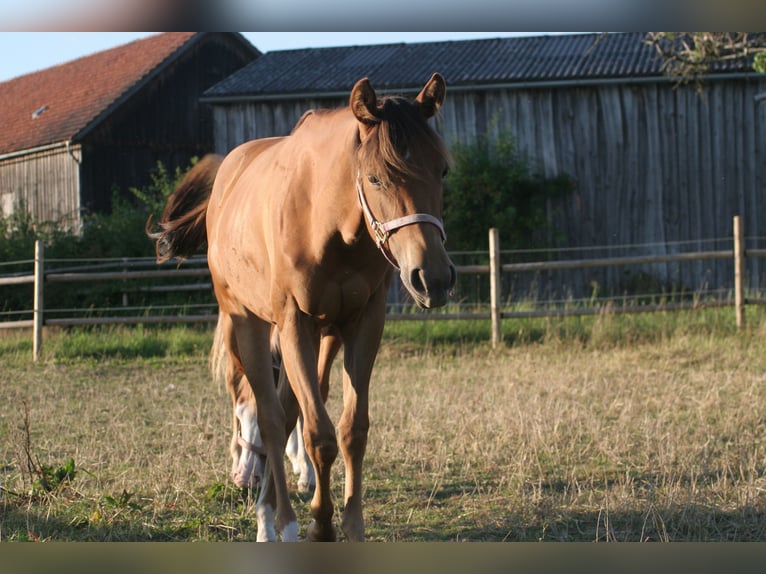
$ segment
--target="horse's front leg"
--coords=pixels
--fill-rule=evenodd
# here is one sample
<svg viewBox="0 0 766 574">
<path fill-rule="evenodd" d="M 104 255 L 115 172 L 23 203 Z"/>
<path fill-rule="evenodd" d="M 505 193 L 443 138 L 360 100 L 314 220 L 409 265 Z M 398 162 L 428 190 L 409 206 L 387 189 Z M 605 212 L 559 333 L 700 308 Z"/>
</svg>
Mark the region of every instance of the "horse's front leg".
<svg viewBox="0 0 766 574">
<path fill-rule="evenodd" d="M 232 318 L 242 364 L 256 400 L 258 426 L 261 434 L 268 466 L 262 492 L 258 499 L 256 511 L 259 524 L 258 540 L 273 540 L 276 533 L 269 528 L 272 518 L 283 541 L 296 541 L 298 532 L 296 516 L 290 502 L 287 486 L 284 461 L 284 453 L 286 442 L 286 415 L 274 381 L 269 339 L 270 325 L 251 315 L 245 316 L 233 316 Z M 261 532 L 263 525 L 266 531 Z"/>
<path fill-rule="evenodd" d="M 381 289 L 359 319 L 344 329 L 343 338 L 345 347 L 343 385 L 343 409 L 338 428 L 341 447 L 345 463 L 345 504 L 341 525 L 346 538 L 351 541 L 363 541 L 365 534 L 364 521 L 362 511 L 362 469 L 366 448 L 369 425 L 368 404 L 368 393 L 371 374 L 383 330 L 385 319 L 385 303 L 386 289 Z"/>
<path fill-rule="evenodd" d="M 307 530 L 307 536 L 310 540 L 323 541 L 334 541 L 336 536 L 332 520 L 334 510 L 330 489 L 330 478 L 332 465 L 337 456 L 338 449 L 334 426 L 325 409 L 319 384 L 317 367 L 319 338 L 319 330 L 313 319 L 304 314 L 293 304 L 284 314 L 279 328 L 284 366 L 291 386 L 298 401 L 303 419 L 303 437 L 306 448 L 314 467 L 316 478 L 316 485 L 311 503 L 311 513 L 314 520 Z"/>
</svg>

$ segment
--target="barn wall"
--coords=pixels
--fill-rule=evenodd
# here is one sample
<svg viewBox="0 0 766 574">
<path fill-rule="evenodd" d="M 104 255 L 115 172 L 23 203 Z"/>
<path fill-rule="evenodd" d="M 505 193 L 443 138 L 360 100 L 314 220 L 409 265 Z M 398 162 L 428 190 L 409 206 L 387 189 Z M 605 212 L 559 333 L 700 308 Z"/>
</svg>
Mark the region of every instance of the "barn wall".
<svg viewBox="0 0 766 574">
<path fill-rule="evenodd" d="M 730 249 L 731 241 L 713 241 L 731 237 L 733 215 L 742 215 L 747 237 L 766 236 L 766 223 L 762 216 L 766 191 L 763 186 L 766 165 L 760 152 L 766 140 L 766 106 L 756 106 L 753 96 L 766 90 L 766 81 L 743 80 L 711 81 L 700 95 L 694 86 L 675 87 L 665 82 L 646 84 L 499 91 L 482 94 L 452 92 L 441 118 L 447 140 L 469 141 L 487 126 L 490 131 L 506 126 L 517 140 L 520 152 L 546 176 L 567 173 L 576 181 L 575 194 L 553 206 L 555 226 L 564 234 L 559 247 L 611 246 L 586 256 L 628 255 L 636 252 L 662 254 L 695 249 Z M 639 272 L 647 273 L 664 285 L 696 289 L 706 282 L 722 288 L 731 287 L 733 272 L 729 264 L 702 262 L 691 264 L 667 264 L 599 271 L 568 272 L 568 282 L 587 290 L 593 281 L 619 289 L 637 282 Z M 762 267 L 756 259 L 750 266 L 750 285 L 756 287 L 763 284 Z M 644 244 L 632 252 L 618 246 Z M 691 240 L 691 245 L 672 245 Z"/>
<path fill-rule="evenodd" d="M 258 102 L 213 106 L 213 121 L 216 153 L 225 154 L 238 145 L 247 141 L 264 137 L 288 135 L 305 111 L 311 109 L 336 108 L 347 104 L 347 98 L 331 98 L 329 99 L 299 99 L 280 102 Z"/>
<path fill-rule="evenodd" d="M 575 181 L 575 191 L 566 199 L 551 205 L 551 217 L 561 236 L 556 247 L 610 247 L 567 255 L 572 258 L 674 253 L 679 251 L 731 248 L 732 216 L 742 215 L 747 237 L 766 236 L 766 221 L 762 216 L 766 202 L 766 164 L 762 153 L 766 140 L 766 105 L 756 106 L 752 96 L 766 90 L 766 80 L 733 79 L 708 83 L 700 96 L 694 86 L 676 87 L 669 82 L 476 91 L 450 90 L 436 126 L 449 142 L 471 140 L 483 132 L 496 133 L 506 127 L 517 140 L 519 150 L 543 175 L 550 176 L 566 173 Z M 602 291 L 620 292 L 648 279 L 670 289 L 731 288 L 733 272 L 729 263 L 700 262 L 561 272 L 553 276 L 560 296 L 588 294 L 596 284 Z M 221 154 L 247 139 L 288 133 L 305 108 L 345 105 L 345 100 L 291 101 L 214 106 L 216 149 Z M 754 260 L 749 269 L 751 287 L 766 285 L 764 265 Z M 621 246 L 642 244 L 632 251 Z"/>
<path fill-rule="evenodd" d="M 63 145 L 54 149 L 25 155 L 0 161 L 0 215 L 9 216 L 22 206 L 38 221 L 55 222 L 76 230 L 79 225 L 79 160 L 81 153 L 79 146 L 74 145 L 68 149 Z"/>
</svg>

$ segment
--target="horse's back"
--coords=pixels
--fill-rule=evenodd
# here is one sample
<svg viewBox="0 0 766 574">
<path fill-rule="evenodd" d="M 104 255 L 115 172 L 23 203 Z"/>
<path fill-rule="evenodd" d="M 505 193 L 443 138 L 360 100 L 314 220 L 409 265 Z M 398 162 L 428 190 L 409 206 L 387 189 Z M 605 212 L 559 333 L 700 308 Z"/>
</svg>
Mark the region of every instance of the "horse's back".
<svg viewBox="0 0 766 574">
<path fill-rule="evenodd" d="M 282 141 L 284 137 L 271 137 L 248 141 L 236 147 L 225 156 L 218 171 L 215 187 L 213 192 L 217 205 L 221 204 L 229 193 L 234 189 L 237 182 L 253 163 L 256 158 Z"/>
</svg>

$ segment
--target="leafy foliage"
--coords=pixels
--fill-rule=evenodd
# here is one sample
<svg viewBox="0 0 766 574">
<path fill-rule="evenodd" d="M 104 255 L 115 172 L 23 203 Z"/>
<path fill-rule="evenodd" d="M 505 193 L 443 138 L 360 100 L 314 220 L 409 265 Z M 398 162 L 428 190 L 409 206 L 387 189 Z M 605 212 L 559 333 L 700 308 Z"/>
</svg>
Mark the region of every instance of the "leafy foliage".
<svg viewBox="0 0 766 574">
<path fill-rule="evenodd" d="M 150 185 L 142 189 L 131 188 L 128 197 L 113 190 L 112 209 L 109 213 L 86 214 L 79 234 L 68 231 L 63 222 L 38 222 L 20 205 L 11 216 L 0 218 L 0 262 L 23 262 L 19 265 L 0 265 L 0 274 L 29 273 L 36 240 L 41 240 L 45 247 L 46 260 L 74 258 L 81 259 L 104 259 L 128 257 L 154 257 L 154 246 L 144 233 L 147 218 L 152 215 L 155 220 L 160 216 L 167 199 L 186 172 L 179 168 L 171 173 L 159 162 Z M 81 306 L 83 300 L 98 306 L 122 304 L 124 287 L 119 281 L 111 283 L 100 282 L 92 285 L 78 283 L 72 288 L 58 288 L 45 291 L 46 307 L 61 308 Z M 11 286 L 0 287 L 1 311 L 29 310 L 32 306 L 32 290 Z"/>
<path fill-rule="evenodd" d="M 649 32 L 644 41 L 655 49 L 663 61 L 663 69 L 667 74 L 679 77 L 683 83 L 692 80 L 699 82 L 717 64 L 727 61 L 747 61 L 754 71 L 760 73 L 766 73 L 766 33 L 732 32 Z"/>
<path fill-rule="evenodd" d="M 516 143 L 507 129 L 491 139 L 486 135 L 479 136 L 475 142 L 467 144 L 458 143 L 451 145 L 455 164 L 445 180 L 445 226 L 448 231 L 448 247 L 453 250 L 486 250 L 488 228 L 495 227 L 501 230 L 505 248 L 516 249 L 535 247 L 552 230 L 548 215 L 548 201 L 564 196 L 572 190 L 572 181 L 565 174 L 550 179 L 533 172 L 528 162 L 519 154 Z"/>
<path fill-rule="evenodd" d="M 37 491 L 52 492 L 71 482 L 75 478 L 76 474 L 74 459 L 70 456 L 61 466 L 55 466 L 41 465 L 37 470 L 38 478 L 33 484 L 33 490 Z"/>
</svg>

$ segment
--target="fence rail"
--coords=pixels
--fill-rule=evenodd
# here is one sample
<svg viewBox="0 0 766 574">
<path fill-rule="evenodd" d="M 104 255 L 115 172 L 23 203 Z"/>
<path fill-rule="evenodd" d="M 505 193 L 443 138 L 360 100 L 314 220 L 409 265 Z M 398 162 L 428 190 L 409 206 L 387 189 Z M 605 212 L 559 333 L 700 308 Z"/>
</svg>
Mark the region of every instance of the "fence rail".
<svg viewBox="0 0 766 574">
<path fill-rule="evenodd" d="M 488 274 L 490 281 L 490 296 L 489 311 L 476 311 L 468 313 L 388 313 L 388 320 L 424 320 L 491 319 L 492 345 L 496 346 L 501 340 L 502 319 L 601 314 L 606 313 L 640 313 L 727 306 L 734 306 L 737 326 L 741 328 L 744 323 L 744 309 L 746 304 L 765 304 L 766 300 L 756 298 L 746 299 L 744 291 L 745 257 L 766 257 L 766 249 L 744 249 L 744 234 L 739 216 L 735 216 L 732 249 L 691 252 L 672 254 L 514 263 L 501 264 L 499 231 L 495 228 L 489 231 L 489 265 L 457 265 L 457 274 Z M 661 263 L 725 259 L 734 260 L 734 301 L 701 301 L 659 304 L 627 305 L 607 305 L 596 308 L 550 308 L 534 310 L 503 310 L 501 299 L 501 277 L 505 274 Z M 0 286 L 32 284 L 34 289 L 32 320 L 0 321 L 0 328 L 33 328 L 33 358 L 37 361 L 41 352 L 43 327 L 108 324 L 211 323 L 217 321 L 217 313 L 197 313 L 178 315 L 104 316 L 96 317 L 45 317 L 44 298 L 44 284 L 164 278 L 189 278 L 210 276 L 207 266 L 184 269 L 128 270 L 142 264 L 127 260 L 97 265 L 46 271 L 43 244 L 38 241 L 35 246 L 34 273 L 0 278 Z M 210 288 L 210 283 L 197 283 L 193 285 L 139 287 L 143 291 L 154 291 Z M 194 258 L 193 264 L 207 263 L 204 258 Z M 103 270 L 117 267 L 122 270 Z"/>
</svg>

